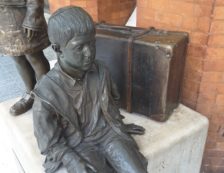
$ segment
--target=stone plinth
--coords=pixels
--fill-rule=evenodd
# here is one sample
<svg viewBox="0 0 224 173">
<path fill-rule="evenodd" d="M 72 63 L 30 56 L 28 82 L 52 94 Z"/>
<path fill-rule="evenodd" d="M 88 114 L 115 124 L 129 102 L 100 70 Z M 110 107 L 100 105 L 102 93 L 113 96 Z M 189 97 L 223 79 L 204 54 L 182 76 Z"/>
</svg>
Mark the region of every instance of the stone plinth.
<svg viewBox="0 0 224 173">
<path fill-rule="evenodd" d="M 170 119 L 167 122 L 163 123 L 156 122 L 142 116 L 137 116 L 134 114 L 130 114 L 122 111 L 122 114 L 126 117 L 124 121 L 129 123 L 133 122 L 143 126 L 147 129 L 145 135 L 141 136 L 134 136 L 140 148 L 141 152 L 146 156 L 149 161 L 148 169 L 149 173 L 199 173 L 208 127 L 208 120 L 200 114 L 182 105 L 180 105 L 174 112 Z M 9 100 L 11 101 L 4 102 L 0 104 L 0 108 L 1 116 L 0 121 L 4 122 L 9 138 L 4 140 L 11 140 L 11 144 L 17 157 L 25 172 L 30 173 L 42 173 L 43 171 L 42 167 L 43 157 L 40 155 L 33 132 L 32 119 L 31 110 L 23 115 L 16 117 L 10 116 L 8 112 L 9 107 L 17 100 Z"/>
<path fill-rule="evenodd" d="M 173 113 L 168 121 L 164 123 L 155 122 L 144 117 L 139 117 L 133 114 L 122 112 L 122 113 L 126 118 L 125 122 L 129 123 L 133 122 L 141 125 L 146 128 L 146 134 L 143 136 L 134 136 L 139 146 L 141 151 L 146 157 L 149 161 L 148 168 L 149 173 L 199 173 L 200 171 L 201 164 L 208 128 L 208 122 L 207 118 L 183 105 L 179 105 L 179 106 Z"/>
<path fill-rule="evenodd" d="M 41 166 L 44 160 L 44 159 L 40 154 L 33 131 L 32 115 L 32 111 L 28 111 L 28 112 L 20 116 L 16 117 L 12 116 L 9 114 L 9 110 L 10 106 L 14 104 L 20 98 L 16 99 L 15 99 L 4 102 L 0 104 L 0 113 L 1 111 L 0 121 L 4 123 L 5 127 L 4 131 L 6 132 L 5 136 L 8 136 L 9 143 L 11 143 L 11 147 L 16 155 L 17 158 L 23 169 L 25 173 L 40 173 L 44 172 L 42 166 Z"/>
</svg>

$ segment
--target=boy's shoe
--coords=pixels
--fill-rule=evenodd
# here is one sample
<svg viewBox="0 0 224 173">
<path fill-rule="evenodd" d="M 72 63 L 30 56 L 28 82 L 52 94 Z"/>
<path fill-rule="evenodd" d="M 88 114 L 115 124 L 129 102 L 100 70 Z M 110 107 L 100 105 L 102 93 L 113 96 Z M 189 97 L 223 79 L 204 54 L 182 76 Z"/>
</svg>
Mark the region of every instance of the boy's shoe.
<svg viewBox="0 0 224 173">
<path fill-rule="evenodd" d="M 22 114 L 26 112 L 30 109 L 31 109 L 33 104 L 34 100 L 29 93 L 25 93 L 23 97 L 13 105 L 10 109 L 10 114 L 14 115 L 15 116 Z"/>
</svg>

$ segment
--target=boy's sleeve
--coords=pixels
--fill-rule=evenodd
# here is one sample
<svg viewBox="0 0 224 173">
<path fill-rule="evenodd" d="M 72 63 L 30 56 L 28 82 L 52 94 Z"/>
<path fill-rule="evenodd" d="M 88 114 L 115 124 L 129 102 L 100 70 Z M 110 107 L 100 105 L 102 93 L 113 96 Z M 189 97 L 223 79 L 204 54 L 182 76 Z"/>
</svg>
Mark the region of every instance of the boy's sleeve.
<svg viewBox="0 0 224 173">
<path fill-rule="evenodd" d="M 27 0 L 26 3 L 26 9 L 27 7 L 26 15 L 23 22 L 23 27 L 28 28 L 35 31 L 40 31 L 46 24 L 44 16 L 44 0 Z"/>
<path fill-rule="evenodd" d="M 117 86 L 112 79 L 111 77 L 110 81 L 111 80 L 110 84 L 111 82 L 111 93 L 113 97 L 115 102 L 119 102 L 120 98 L 120 94 L 119 94 Z"/>
<path fill-rule="evenodd" d="M 46 103 L 42 101 L 37 97 L 36 96 L 35 101 L 33 107 L 33 113 L 34 133 L 37 140 L 38 146 L 41 152 L 41 154 L 46 155 L 49 160 L 57 162 L 57 161 L 61 161 L 66 160 L 66 155 L 71 155 L 71 154 L 77 157 L 75 153 L 70 147 L 66 145 L 66 141 L 63 136 L 61 127 L 58 125 L 57 118 L 55 111 Z"/>
<path fill-rule="evenodd" d="M 113 101 L 115 103 L 114 107 L 115 106 L 113 109 L 115 110 L 113 111 L 117 113 L 114 114 L 116 119 L 121 121 L 123 121 L 121 120 L 125 118 L 121 115 L 119 110 L 120 106 L 120 94 L 119 94 L 117 86 L 113 80 L 111 75 L 110 74 L 108 70 L 107 73 L 108 79 L 107 79 L 109 82 L 109 87 L 110 93 L 112 97 Z"/>
</svg>

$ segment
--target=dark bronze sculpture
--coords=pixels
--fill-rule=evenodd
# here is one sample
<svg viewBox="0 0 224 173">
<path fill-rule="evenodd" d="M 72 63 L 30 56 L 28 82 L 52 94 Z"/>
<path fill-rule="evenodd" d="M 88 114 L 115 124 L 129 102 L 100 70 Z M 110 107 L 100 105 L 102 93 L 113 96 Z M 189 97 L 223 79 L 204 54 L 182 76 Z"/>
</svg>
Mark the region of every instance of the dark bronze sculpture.
<svg viewBox="0 0 224 173">
<path fill-rule="evenodd" d="M 103 60 L 108 67 L 114 80 L 118 86 L 118 90 L 121 95 L 121 107 L 130 112 L 134 112 L 140 114 L 145 115 L 155 120 L 162 121 L 167 120 L 179 103 L 180 97 L 180 91 L 183 75 L 188 39 L 188 35 L 186 32 L 158 30 L 152 27 L 147 29 L 132 27 L 111 25 L 102 23 L 97 25 L 96 30 L 96 59 Z"/>
<path fill-rule="evenodd" d="M 45 21 L 43 8 L 44 4 L 44 0 L 0 0 L 0 53 L 11 56 L 15 62 L 17 69 L 25 84 L 26 89 L 26 93 L 23 98 L 13 105 L 10 110 L 10 114 L 17 115 L 22 114 L 31 108 L 33 103 L 33 99 L 31 98 L 30 93 L 33 89 L 36 81 L 40 79 L 42 75 L 49 71 L 49 64 L 42 51 L 45 48 L 49 45 L 49 42 L 47 34 L 47 26 Z"/>
<path fill-rule="evenodd" d="M 55 12 L 49 20 L 48 30 L 49 38 L 55 51 L 58 53 L 58 62 L 53 69 L 48 72 L 38 83 L 33 91 L 35 98 L 33 109 L 34 130 L 41 153 L 47 156 L 44 165 L 46 173 L 51 173 L 55 172 L 61 167 L 65 167 L 69 173 L 147 173 L 147 161 L 139 151 L 137 145 L 130 134 L 143 134 L 144 128 L 131 124 L 125 125 L 122 121 L 122 117 L 116 104 L 119 97 L 116 87 L 112 80 L 108 71 L 102 63 L 95 60 L 95 27 L 91 17 L 82 9 L 78 7 L 65 7 Z"/>
</svg>

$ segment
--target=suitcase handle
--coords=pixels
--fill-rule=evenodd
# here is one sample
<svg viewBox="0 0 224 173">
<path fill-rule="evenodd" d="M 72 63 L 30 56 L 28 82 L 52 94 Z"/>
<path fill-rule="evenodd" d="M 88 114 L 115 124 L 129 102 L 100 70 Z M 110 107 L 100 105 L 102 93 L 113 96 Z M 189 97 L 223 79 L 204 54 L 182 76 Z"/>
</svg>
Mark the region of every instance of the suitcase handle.
<svg viewBox="0 0 224 173">
<path fill-rule="evenodd" d="M 150 27 L 147 29 L 146 30 L 142 28 L 137 27 L 133 27 L 121 26 L 108 24 L 102 23 L 96 23 L 95 25 L 97 29 L 104 29 L 112 31 L 126 33 L 127 35 L 127 32 L 133 36 L 144 33 L 147 34 L 151 32 L 162 32 L 157 30 L 153 27 Z"/>
</svg>

